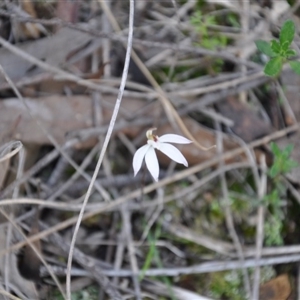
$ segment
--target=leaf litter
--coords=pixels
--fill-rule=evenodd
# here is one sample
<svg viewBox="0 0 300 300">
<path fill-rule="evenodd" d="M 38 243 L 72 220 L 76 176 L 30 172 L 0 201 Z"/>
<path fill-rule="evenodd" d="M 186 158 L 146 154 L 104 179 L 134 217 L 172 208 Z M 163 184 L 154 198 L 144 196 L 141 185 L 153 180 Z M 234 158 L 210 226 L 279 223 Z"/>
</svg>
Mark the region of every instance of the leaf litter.
<svg viewBox="0 0 300 300">
<path fill-rule="evenodd" d="M 292 17 L 298 20 L 298 11 L 283 1 L 254 1 L 248 4 L 230 1 L 184 2 L 137 1 L 136 8 L 133 46 L 143 62 L 132 60 L 123 100 L 108 148 L 77 237 L 71 274 L 71 287 L 73 299 L 124 299 L 128 297 L 139 299 L 247 299 L 252 296 L 256 299 L 293 299 L 297 293 L 299 251 L 297 211 L 300 205 L 298 166 L 290 162 L 300 163 L 298 142 L 299 100 L 297 77 L 285 69 L 276 80 L 267 79 L 262 72 L 264 58 L 256 52 L 255 42 L 279 34 L 278 25 Z M 0 264 L 3 291 L 15 299 L 64 299 L 67 260 L 72 236 L 72 225 L 77 221 L 78 211 L 85 195 L 112 115 L 124 62 L 125 43 L 128 32 L 128 6 L 124 1 L 116 1 L 105 7 L 98 1 L 57 1 L 48 2 L 27 1 L 18 6 L 14 0 L 0 5 L 1 38 L 0 63 L 12 84 L 4 76 L 0 76 L 0 147 L 19 140 L 23 145 L 24 155 L 15 154 L 1 162 L 1 198 L 11 203 L 2 207 L 17 224 L 18 230 L 2 215 L 0 258 L 10 257 L 9 263 Z M 188 132 L 196 142 L 206 148 L 216 145 L 213 149 L 202 151 L 194 144 L 179 147 L 190 166 L 186 169 L 178 166 L 165 155 L 157 153 L 160 167 L 160 180 L 153 184 L 145 168 L 134 179 L 132 165 L 134 152 L 146 142 L 145 132 L 155 126 L 159 136 L 171 133 L 186 136 Z M 47 263 L 42 264 L 27 240 L 42 243 L 37 249 Z M 40 269 L 39 275 L 30 276 L 33 265 Z M 152 73 L 153 81 L 143 70 L 143 65 Z M 31 205 L 32 199 L 40 200 L 44 205 Z M 272 177 L 268 171 L 276 163 L 276 170 Z M 19 91 L 24 102 L 14 93 L 14 85 Z M 122 31 L 114 33 L 115 24 L 119 24 Z M 70 209 L 62 212 L 59 205 L 64 205 Z M 294 149 L 284 156 L 291 143 Z M 277 148 L 270 147 L 270 141 L 275 141 Z M 28 235 L 26 241 L 18 229 Z M 37 124 L 36 119 L 44 127 L 43 131 Z M 12 235 L 7 234 L 11 225 Z"/>
</svg>

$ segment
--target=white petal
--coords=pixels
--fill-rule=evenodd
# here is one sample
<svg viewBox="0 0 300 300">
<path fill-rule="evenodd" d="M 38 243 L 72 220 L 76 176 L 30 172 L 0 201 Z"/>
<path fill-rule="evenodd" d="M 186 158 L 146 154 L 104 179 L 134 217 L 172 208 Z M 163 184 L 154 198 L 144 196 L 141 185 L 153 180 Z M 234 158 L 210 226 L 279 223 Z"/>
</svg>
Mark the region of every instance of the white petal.
<svg viewBox="0 0 300 300">
<path fill-rule="evenodd" d="M 159 138 L 159 142 L 165 143 L 170 143 L 187 144 L 192 143 L 192 141 L 182 136 L 175 134 L 166 134 L 160 137 Z"/>
<path fill-rule="evenodd" d="M 136 151 L 133 158 L 133 162 L 134 176 L 136 176 L 136 175 L 140 169 L 142 165 L 143 160 L 147 152 L 151 146 L 147 144 L 143 146 Z"/>
<path fill-rule="evenodd" d="M 161 143 L 159 149 L 162 152 L 166 155 L 171 159 L 178 163 L 185 165 L 187 168 L 188 164 L 188 163 L 185 158 L 179 150 L 174 146 L 170 144 L 165 143 Z"/>
<path fill-rule="evenodd" d="M 153 147 L 150 147 L 145 156 L 145 159 L 146 165 L 148 169 L 155 181 L 158 181 L 159 173 L 159 166 L 157 157 L 155 151 Z"/>
</svg>

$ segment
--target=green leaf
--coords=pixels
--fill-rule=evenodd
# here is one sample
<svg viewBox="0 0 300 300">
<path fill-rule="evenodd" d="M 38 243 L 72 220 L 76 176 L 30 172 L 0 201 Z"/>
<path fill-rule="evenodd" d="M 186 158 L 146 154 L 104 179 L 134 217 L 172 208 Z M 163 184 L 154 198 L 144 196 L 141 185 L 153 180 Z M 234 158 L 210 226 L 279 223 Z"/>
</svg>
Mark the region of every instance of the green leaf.
<svg viewBox="0 0 300 300">
<path fill-rule="evenodd" d="M 289 62 L 290 66 L 295 73 L 299 75 L 300 75 L 300 62 L 298 61 L 291 61 Z"/>
<path fill-rule="evenodd" d="M 298 162 L 297 162 L 293 160 L 289 159 L 286 163 L 284 167 L 283 173 L 286 173 L 290 171 L 295 168 L 298 168 L 299 166 Z"/>
<path fill-rule="evenodd" d="M 293 150 L 294 146 L 293 144 L 290 144 L 288 145 L 283 149 L 282 154 L 284 157 L 288 158 L 291 154 Z"/>
<path fill-rule="evenodd" d="M 280 54 L 281 50 L 281 46 L 278 41 L 274 40 L 272 40 L 271 43 L 271 48 L 273 51 L 274 52 L 278 54 Z"/>
<path fill-rule="evenodd" d="M 272 151 L 275 156 L 280 156 L 281 154 L 281 150 L 276 143 L 272 142 L 270 143 L 270 147 Z"/>
<path fill-rule="evenodd" d="M 272 58 L 266 65 L 264 69 L 264 73 L 269 76 L 274 76 L 278 75 L 282 68 L 283 60 L 281 57 L 274 57 L 276 58 Z"/>
<path fill-rule="evenodd" d="M 288 48 L 291 44 L 294 38 L 295 30 L 295 26 L 293 21 L 291 20 L 287 20 L 283 25 L 281 29 L 279 38 L 280 42 L 281 46 L 282 44 L 283 49 L 287 50 Z"/>
<path fill-rule="evenodd" d="M 272 178 L 275 178 L 280 172 L 280 167 L 277 165 L 273 165 L 270 169 L 268 173 L 270 174 L 268 175 Z"/>
<path fill-rule="evenodd" d="M 276 54 L 272 49 L 270 43 L 267 42 L 262 40 L 259 40 L 255 41 L 256 46 L 260 52 L 261 52 L 266 55 L 270 57 L 272 57 L 276 56 Z"/>
<path fill-rule="evenodd" d="M 285 55 L 287 58 L 292 57 L 297 55 L 297 52 L 293 49 L 288 49 L 285 53 Z"/>
<path fill-rule="evenodd" d="M 294 147 L 293 143 L 288 145 L 283 149 L 281 150 L 278 146 L 278 145 L 272 142 L 270 145 L 272 151 L 274 155 L 274 160 L 272 165 L 270 169 L 269 170 L 268 174 L 271 178 L 275 178 L 276 176 L 280 174 L 284 174 L 289 172 L 294 168 L 300 166 L 297 162 L 290 158 L 291 155 Z M 279 190 L 282 188 L 277 184 L 277 189 Z"/>
<path fill-rule="evenodd" d="M 286 52 L 288 49 L 290 45 L 288 42 L 283 42 L 285 43 L 281 44 L 281 48 L 284 53 L 286 53 Z"/>
</svg>

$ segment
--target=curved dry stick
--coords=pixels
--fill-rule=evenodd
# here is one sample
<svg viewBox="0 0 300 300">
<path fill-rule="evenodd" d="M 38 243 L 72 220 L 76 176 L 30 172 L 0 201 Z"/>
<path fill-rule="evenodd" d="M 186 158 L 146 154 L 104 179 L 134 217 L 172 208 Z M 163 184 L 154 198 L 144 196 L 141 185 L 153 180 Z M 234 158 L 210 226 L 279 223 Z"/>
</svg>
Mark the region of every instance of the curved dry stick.
<svg viewBox="0 0 300 300">
<path fill-rule="evenodd" d="M 2 157 L 0 159 L 0 163 L 7 160 L 16 154 L 22 149 L 23 145 L 20 141 L 17 141 L 13 142 L 9 142 L 7 146 L 5 144 L 4 147 L 6 146 L 7 147 L 2 151 L 5 152 L 7 148 L 11 148 L 15 146 L 15 144 L 19 145 L 15 149 L 10 152 L 6 154 Z"/>
<path fill-rule="evenodd" d="M 0 207 L 0 212 L 13 226 L 21 235 L 24 239 L 26 243 L 30 246 L 33 251 L 38 258 L 43 264 L 49 273 L 53 280 L 56 284 L 64 299 L 66 299 L 66 297 L 63 289 L 57 277 L 50 266 L 48 264 L 45 260 L 42 255 L 33 243 L 33 242 L 29 240 L 13 219 L 11 219 L 9 215 L 1 208 Z"/>
<path fill-rule="evenodd" d="M 68 258 L 66 280 L 66 287 L 67 299 L 71 300 L 71 275 L 72 261 L 73 255 L 76 239 L 82 218 L 83 218 L 85 208 L 89 199 L 94 184 L 105 154 L 114 126 L 121 103 L 126 83 L 128 72 L 129 66 L 132 47 L 133 32 L 134 14 L 134 0 L 129 0 L 130 3 L 129 20 L 128 44 L 127 45 L 125 61 L 123 71 L 121 83 L 118 96 L 115 105 L 112 117 L 111 118 L 109 127 L 104 142 L 93 176 L 88 189 L 84 200 L 75 227 L 70 247 L 70 250 Z"/>
<path fill-rule="evenodd" d="M 18 180 L 22 175 L 24 168 L 25 156 L 25 152 L 24 148 L 20 147 L 20 151 L 18 153 L 18 163 L 16 176 L 16 180 Z M 3 259 L 5 259 L 4 268 L 4 279 L 5 287 L 6 291 L 10 291 L 7 289 L 9 288 L 10 270 L 9 263 L 11 259 L 10 258 L 11 253 L 7 253 L 7 256 Z M 10 245 L 12 236 L 12 223 L 9 223 L 7 227 L 6 236 L 6 245 L 7 249 Z M 12 198 L 14 199 L 18 198 L 20 188 L 18 187 L 20 186 L 16 186 L 13 191 Z M 11 208 L 9 215 L 12 220 L 14 217 L 14 207 Z M 1 208 L 0 212 L 2 212 Z M 22 146 L 22 143 L 21 145 L 18 146 Z"/>
<path fill-rule="evenodd" d="M 21 300 L 21 299 L 15 296 L 14 296 L 11 294 L 2 289 L 0 289 L 0 294 L 4 295 L 4 296 L 8 297 L 13 300 Z"/>
<path fill-rule="evenodd" d="M 89 175 L 81 170 L 77 164 L 62 148 L 56 140 L 47 130 L 44 126 L 32 113 L 30 108 L 25 100 L 15 85 L 7 74 L 0 63 L 0 71 L 16 95 L 19 100 L 23 103 L 31 118 L 35 121 L 37 125 L 43 132 L 54 146 L 60 153 L 70 164 L 74 169 L 78 172 L 88 181 L 92 180 Z M 6 41 L 0 36 L 0 44 L 10 50 L 17 55 L 19 55 L 24 58 L 24 55 L 29 62 L 30 61 L 39 66 L 46 67 L 46 66 L 51 70 L 55 69 L 59 73 L 64 73 L 63 71 L 59 71 L 43 62 L 42 62 L 27 54 L 25 54 L 19 49 L 12 45 Z M 94 185 L 98 191 L 103 197 L 105 199 L 109 199 L 108 193 L 98 184 Z M 70 74 L 68 75 L 72 78 L 77 76 Z"/>
</svg>

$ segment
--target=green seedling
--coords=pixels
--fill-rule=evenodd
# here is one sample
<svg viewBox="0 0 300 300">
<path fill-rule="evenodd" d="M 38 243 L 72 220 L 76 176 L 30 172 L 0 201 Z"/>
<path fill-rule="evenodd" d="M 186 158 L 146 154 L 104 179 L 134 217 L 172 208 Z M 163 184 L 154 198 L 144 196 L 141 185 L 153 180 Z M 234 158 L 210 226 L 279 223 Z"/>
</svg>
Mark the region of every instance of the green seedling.
<svg viewBox="0 0 300 300">
<path fill-rule="evenodd" d="M 294 39 L 295 31 L 295 23 L 291 20 L 287 20 L 283 25 L 280 32 L 279 40 L 271 40 L 271 42 L 267 42 L 262 40 L 255 41 L 257 49 L 267 56 L 271 58 L 270 59 L 265 66 L 264 73 L 269 76 L 278 76 L 282 69 L 284 63 L 289 62 L 289 64 L 292 69 L 296 74 L 300 75 L 300 61 L 294 60 L 290 60 L 297 55 L 296 51 L 290 47 Z"/>
<path fill-rule="evenodd" d="M 216 19 L 215 16 L 206 15 L 208 16 L 203 15 L 200 11 L 197 11 L 191 18 L 191 24 L 194 26 L 195 30 L 199 35 L 200 42 L 196 44 L 207 49 L 214 50 L 217 48 L 220 48 L 226 46 L 228 41 L 227 42 L 227 37 L 223 35 L 218 33 L 212 34 L 208 32 L 208 27 L 213 25 L 217 25 Z"/>
<path fill-rule="evenodd" d="M 273 163 L 269 170 L 268 169 L 268 174 L 271 179 L 272 191 L 266 195 L 262 200 L 264 205 L 268 211 L 268 216 L 266 219 L 264 227 L 265 244 L 268 246 L 275 245 L 283 245 L 283 239 L 282 234 L 284 218 L 285 218 L 284 213 L 281 206 L 282 200 L 286 195 L 286 188 L 282 181 L 282 175 L 286 174 L 292 170 L 293 168 L 298 167 L 298 163 L 290 158 L 293 150 L 293 145 L 289 145 L 282 149 L 279 148 L 278 145 L 272 142 L 270 146 L 274 157 Z"/>
<path fill-rule="evenodd" d="M 268 175 L 272 178 L 274 178 L 278 176 L 278 175 L 282 175 L 287 173 L 291 171 L 293 168 L 298 167 L 298 163 L 292 159 L 290 157 L 293 150 L 293 145 L 289 145 L 282 150 L 276 144 L 272 142 L 270 146 L 274 156 L 274 160 L 272 165 L 268 173 Z"/>
</svg>

